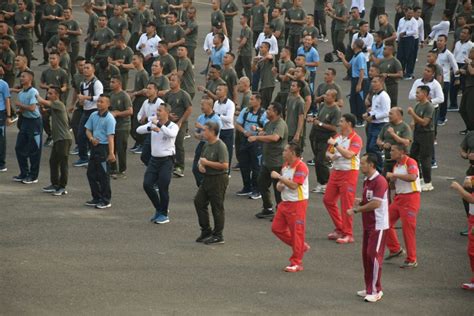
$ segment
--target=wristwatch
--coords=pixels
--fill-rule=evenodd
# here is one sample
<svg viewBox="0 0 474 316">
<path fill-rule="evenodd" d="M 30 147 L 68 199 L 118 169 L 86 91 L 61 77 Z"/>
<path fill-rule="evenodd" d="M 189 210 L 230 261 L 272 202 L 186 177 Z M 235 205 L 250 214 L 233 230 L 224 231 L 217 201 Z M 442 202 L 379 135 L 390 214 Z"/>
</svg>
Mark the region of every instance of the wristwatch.
<svg viewBox="0 0 474 316">
<path fill-rule="evenodd" d="M 324 125 L 323 122 L 319 122 L 318 125 L 318 126 L 322 127 Z"/>
</svg>

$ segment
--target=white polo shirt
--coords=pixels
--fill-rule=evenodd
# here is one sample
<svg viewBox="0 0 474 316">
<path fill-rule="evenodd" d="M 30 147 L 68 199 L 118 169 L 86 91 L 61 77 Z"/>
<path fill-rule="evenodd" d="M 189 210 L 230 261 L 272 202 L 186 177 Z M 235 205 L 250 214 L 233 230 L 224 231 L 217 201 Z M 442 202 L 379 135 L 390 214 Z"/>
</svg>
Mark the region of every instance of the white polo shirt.
<svg viewBox="0 0 474 316">
<path fill-rule="evenodd" d="M 364 49 L 365 47 L 367 51 L 364 54 L 366 58 L 366 61 L 369 62 L 370 58 L 371 49 L 374 42 L 374 39 L 372 34 L 368 33 L 364 36 L 360 35 L 360 33 L 358 32 L 354 34 L 352 38 L 351 45 L 358 39 L 362 39 L 364 43 Z"/>
<path fill-rule="evenodd" d="M 138 134 L 147 134 L 151 133 L 151 142 L 152 156 L 157 158 L 162 157 L 166 157 L 175 155 L 176 151 L 175 147 L 175 143 L 176 137 L 179 131 L 178 125 L 170 121 L 166 125 L 162 125 L 159 132 L 151 131 L 150 129 L 157 126 L 152 123 L 153 122 L 148 122 L 147 124 L 140 126 L 136 130 Z"/>
<path fill-rule="evenodd" d="M 233 101 L 228 98 L 227 98 L 221 103 L 219 100 L 215 101 L 213 109 L 215 113 L 219 116 L 222 122 L 222 130 L 227 130 L 234 129 L 234 119 L 235 105 Z"/>
<path fill-rule="evenodd" d="M 140 37 L 138 42 L 136 46 L 136 49 L 142 53 L 145 57 L 148 55 L 152 55 L 153 57 L 157 57 L 158 55 L 158 45 L 161 40 L 161 39 L 156 33 L 153 37 L 148 37 L 146 32 L 140 36 Z M 145 47 L 141 48 L 139 47 L 143 44 L 145 44 Z"/>
<path fill-rule="evenodd" d="M 374 124 L 383 123 L 388 123 L 389 119 L 388 115 L 391 108 L 391 100 L 387 92 L 382 90 L 378 93 L 374 93 L 372 97 L 372 105 L 370 113 L 371 116 L 375 116 L 371 123 L 376 123 Z"/>
<path fill-rule="evenodd" d="M 158 108 L 163 102 L 163 100 L 159 98 L 154 99 L 156 100 L 150 100 L 148 99 L 143 102 L 142 106 L 137 114 L 137 118 L 140 122 L 144 117 L 148 118 L 154 115 L 155 115 L 156 112 Z"/>
<path fill-rule="evenodd" d="M 458 66 L 454 56 L 452 52 L 447 49 L 438 53 L 437 63 L 442 67 L 443 71 L 443 78 L 444 82 L 450 82 L 451 78 L 451 69 L 455 74 L 458 70 Z M 457 74 L 456 77 L 458 76 Z"/>
<path fill-rule="evenodd" d="M 429 87 L 430 91 L 429 95 L 431 98 L 431 102 L 436 109 L 440 104 L 444 102 L 444 94 L 440 83 L 435 79 L 430 80 L 432 81 L 424 82 L 422 78 L 419 79 L 415 80 L 411 89 L 409 93 L 409 100 L 416 100 L 416 91 L 419 86 L 423 86 L 425 85 Z"/>
<path fill-rule="evenodd" d="M 276 37 L 272 34 L 271 36 L 267 37 L 264 32 L 261 32 L 258 37 L 255 45 L 255 49 L 258 51 L 260 47 L 263 42 L 266 42 L 270 44 L 270 48 L 269 53 L 273 55 L 277 55 L 279 50 L 278 49 L 278 43 Z"/>
<path fill-rule="evenodd" d="M 408 20 L 404 17 L 399 20 L 399 24 L 397 30 L 398 38 L 396 39 L 400 40 L 400 33 L 406 32 L 405 37 L 409 37 L 411 36 L 415 37 L 418 33 L 418 22 L 413 18 L 412 18 Z"/>
<path fill-rule="evenodd" d="M 454 57 L 457 63 L 462 64 L 466 64 L 465 60 L 469 57 L 469 53 L 472 48 L 474 47 L 474 43 L 470 40 L 469 40 L 463 43 L 460 40 L 456 42 L 453 52 Z"/>
</svg>

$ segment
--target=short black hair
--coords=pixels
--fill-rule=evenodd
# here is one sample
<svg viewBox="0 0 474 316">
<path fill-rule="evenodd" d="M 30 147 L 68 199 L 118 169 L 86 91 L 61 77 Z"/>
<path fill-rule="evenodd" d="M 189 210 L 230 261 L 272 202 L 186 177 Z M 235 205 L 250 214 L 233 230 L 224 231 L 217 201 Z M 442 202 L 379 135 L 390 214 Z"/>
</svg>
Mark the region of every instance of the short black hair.
<svg viewBox="0 0 474 316">
<path fill-rule="evenodd" d="M 350 113 L 346 113 L 342 115 L 342 119 L 343 117 L 345 121 L 351 124 L 351 127 L 354 128 L 356 124 L 357 120 L 356 116 L 354 114 Z"/>
<path fill-rule="evenodd" d="M 430 91 L 431 90 L 429 86 L 425 85 L 421 85 L 423 86 L 420 86 L 416 89 L 420 89 L 420 91 L 422 91 L 426 93 L 426 95 L 429 95 Z"/>
<path fill-rule="evenodd" d="M 301 157 L 302 153 L 302 149 L 299 143 L 292 141 L 288 143 L 288 147 L 297 157 Z"/>
<path fill-rule="evenodd" d="M 86 60 L 84 56 L 77 56 L 77 58 L 75 60 L 76 63 L 80 61 L 85 61 Z"/>
<path fill-rule="evenodd" d="M 257 99 L 256 100 L 260 101 L 261 103 L 262 98 L 261 94 L 258 92 L 253 92 L 252 95 L 253 96 Z"/>
<path fill-rule="evenodd" d="M 361 27 L 367 24 L 369 24 L 367 21 L 363 20 L 359 22 L 359 27 Z"/>
<path fill-rule="evenodd" d="M 408 151 L 408 150 L 407 146 L 404 145 L 400 143 L 396 143 L 390 146 L 392 147 L 396 147 L 396 148 L 404 153 L 407 153 Z"/>
<path fill-rule="evenodd" d="M 366 153 L 362 156 L 365 157 L 366 157 L 367 162 L 374 167 L 376 167 L 378 162 L 378 159 L 376 154 L 374 153 Z"/>
<path fill-rule="evenodd" d="M 210 67 L 215 69 L 219 71 L 220 72 L 222 68 L 221 67 L 220 65 L 216 64 L 212 64 Z"/>
<path fill-rule="evenodd" d="M 51 86 L 47 89 L 49 90 L 50 89 L 54 90 L 57 95 L 59 96 L 61 95 L 61 91 L 60 87 L 56 86 Z"/>
<path fill-rule="evenodd" d="M 301 90 L 303 89 L 305 85 L 303 81 L 301 80 L 295 80 L 291 82 L 296 82 L 297 85 L 300 89 Z"/>
<path fill-rule="evenodd" d="M 273 111 L 278 115 L 281 115 L 283 110 L 283 108 L 281 104 L 277 102 L 273 102 L 268 105 L 273 107 Z"/>
<path fill-rule="evenodd" d="M 215 122 L 211 121 L 207 121 L 204 125 L 206 127 L 211 131 L 213 132 L 216 137 L 219 133 L 220 129 L 219 125 Z"/>
</svg>

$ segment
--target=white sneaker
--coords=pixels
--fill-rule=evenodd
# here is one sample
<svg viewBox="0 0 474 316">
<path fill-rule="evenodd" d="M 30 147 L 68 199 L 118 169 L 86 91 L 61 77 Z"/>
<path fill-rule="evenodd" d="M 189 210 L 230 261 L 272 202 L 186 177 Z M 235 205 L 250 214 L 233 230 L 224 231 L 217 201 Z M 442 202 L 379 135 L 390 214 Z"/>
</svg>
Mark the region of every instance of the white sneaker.
<svg viewBox="0 0 474 316">
<path fill-rule="evenodd" d="M 425 183 L 424 180 L 425 179 L 420 179 L 420 186 L 423 187 Z"/>
<path fill-rule="evenodd" d="M 429 183 L 425 183 L 421 188 L 423 192 L 426 192 L 434 190 L 434 188 L 431 182 Z"/>
<path fill-rule="evenodd" d="M 470 282 L 472 283 L 463 283 L 461 287 L 463 287 L 461 288 L 467 290 L 471 291 L 474 291 L 474 283 Z"/>
<path fill-rule="evenodd" d="M 360 290 L 362 291 L 357 291 L 357 295 L 361 297 L 366 297 L 367 295 L 366 290 Z"/>
<path fill-rule="evenodd" d="M 364 300 L 367 302 L 375 303 L 376 302 L 383 298 L 383 292 L 381 291 L 378 293 L 365 296 Z"/>
<path fill-rule="evenodd" d="M 320 193 L 324 194 L 326 189 L 326 185 L 317 185 L 317 187 L 316 187 L 311 191 L 314 193 Z"/>
</svg>

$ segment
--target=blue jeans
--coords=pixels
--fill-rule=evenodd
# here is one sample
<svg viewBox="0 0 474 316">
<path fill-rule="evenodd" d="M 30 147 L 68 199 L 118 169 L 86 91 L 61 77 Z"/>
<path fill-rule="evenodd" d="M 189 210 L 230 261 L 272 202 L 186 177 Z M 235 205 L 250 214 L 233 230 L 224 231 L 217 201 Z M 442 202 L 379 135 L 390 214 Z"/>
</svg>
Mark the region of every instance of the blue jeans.
<svg viewBox="0 0 474 316">
<path fill-rule="evenodd" d="M 379 134 L 382 129 L 385 125 L 387 123 L 369 123 L 367 127 L 367 137 L 366 152 L 368 153 L 372 153 L 376 154 L 377 158 L 377 169 L 380 173 L 382 171 L 383 167 L 382 151 L 376 143 Z"/>
<path fill-rule="evenodd" d="M 155 208 L 156 213 L 166 216 L 168 215 L 169 199 L 169 185 L 171 180 L 174 164 L 173 158 L 169 156 L 170 157 L 151 157 L 144 176 L 143 187 L 147 195 Z M 155 184 L 158 184 L 159 193 L 156 192 L 155 188 Z"/>
<path fill-rule="evenodd" d="M 444 122 L 446 118 L 447 112 L 448 102 L 449 96 L 449 92 L 451 88 L 451 83 L 449 82 L 444 82 L 443 90 L 444 98 L 444 102 L 439 105 L 439 116 L 437 121 L 435 121 L 435 125 L 438 122 Z"/>
<path fill-rule="evenodd" d="M 42 145 L 42 119 L 40 118 L 33 119 L 24 117 L 22 122 L 20 131 L 17 138 L 15 149 L 20 170 L 20 177 L 24 178 L 29 176 L 33 179 L 37 179 L 39 174 Z"/>
</svg>

